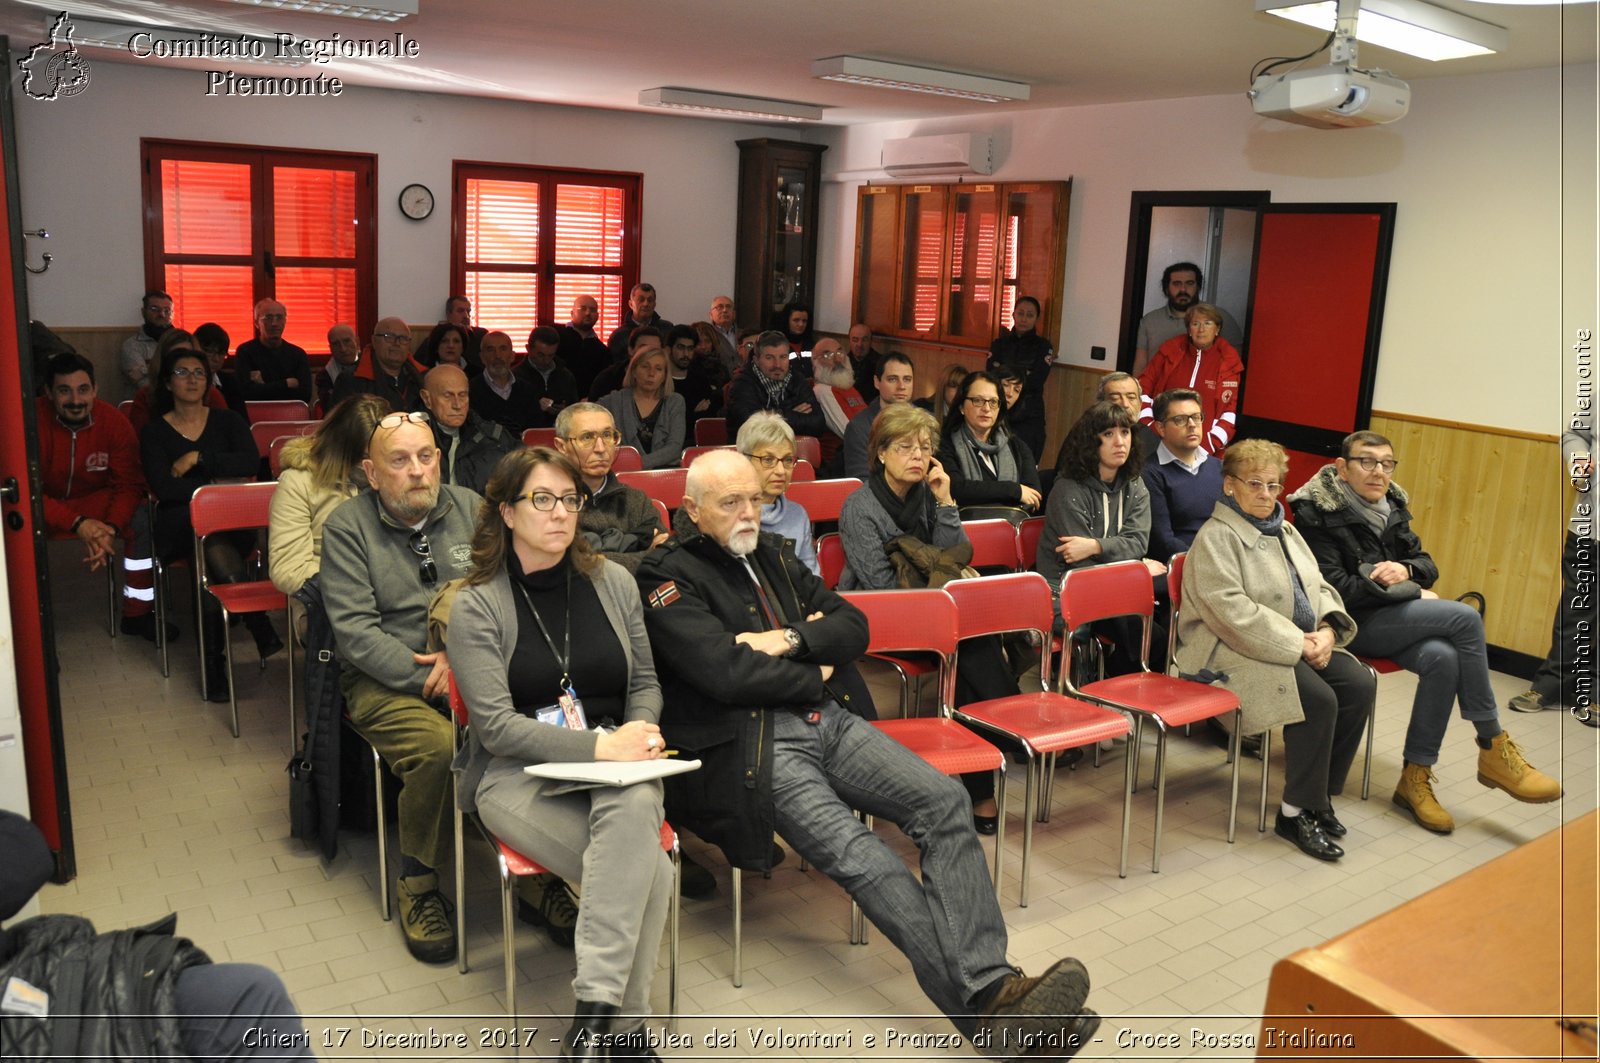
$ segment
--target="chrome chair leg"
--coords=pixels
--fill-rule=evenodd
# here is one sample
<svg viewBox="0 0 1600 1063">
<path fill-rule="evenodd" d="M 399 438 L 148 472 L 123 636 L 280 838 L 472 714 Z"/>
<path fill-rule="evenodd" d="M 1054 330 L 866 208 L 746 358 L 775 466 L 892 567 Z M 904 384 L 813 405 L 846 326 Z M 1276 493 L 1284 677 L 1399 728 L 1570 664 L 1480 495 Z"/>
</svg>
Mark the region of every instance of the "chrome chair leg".
<svg viewBox="0 0 1600 1063">
<path fill-rule="evenodd" d="M 1260 792 L 1260 806 L 1258 826 L 1258 832 L 1265 832 L 1267 828 L 1268 789 L 1271 758 L 1271 729 L 1262 734 L 1261 752 L 1262 756 L 1262 762 Z"/>
<path fill-rule="evenodd" d="M 733 918 L 733 931 L 732 982 L 735 987 L 742 987 L 742 870 L 736 866 L 731 868 L 731 883 Z"/>
</svg>

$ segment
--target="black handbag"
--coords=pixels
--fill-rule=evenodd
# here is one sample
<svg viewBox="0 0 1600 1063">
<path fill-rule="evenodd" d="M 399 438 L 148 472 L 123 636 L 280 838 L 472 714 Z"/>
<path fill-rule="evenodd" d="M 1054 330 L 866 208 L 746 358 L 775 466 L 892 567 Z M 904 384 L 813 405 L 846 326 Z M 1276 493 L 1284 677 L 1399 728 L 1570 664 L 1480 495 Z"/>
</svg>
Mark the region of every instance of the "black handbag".
<svg viewBox="0 0 1600 1063">
<path fill-rule="evenodd" d="M 299 751 L 288 761 L 287 771 L 290 779 L 289 788 L 289 823 L 291 837 L 309 842 L 317 837 L 319 832 L 318 816 L 319 804 L 313 781 L 314 770 L 311 758 L 312 735 L 308 732 Z"/>
</svg>

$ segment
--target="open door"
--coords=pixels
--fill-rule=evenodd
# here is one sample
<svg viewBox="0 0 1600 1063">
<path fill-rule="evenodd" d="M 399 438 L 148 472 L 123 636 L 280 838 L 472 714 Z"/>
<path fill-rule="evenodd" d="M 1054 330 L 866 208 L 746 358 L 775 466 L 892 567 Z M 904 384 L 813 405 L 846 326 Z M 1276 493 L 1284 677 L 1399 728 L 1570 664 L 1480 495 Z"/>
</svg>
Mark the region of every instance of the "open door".
<svg viewBox="0 0 1600 1063">
<path fill-rule="evenodd" d="M 5 579 L 10 629 L 10 659 L 0 663 L 0 700 L 9 697 L 9 671 L 15 668 L 15 695 L 27 785 L 28 811 L 56 856 L 56 881 L 67 881 L 76 875 L 63 744 L 55 642 L 43 533 L 44 524 L 38 488 L 38 453 L 33 401 L 35 385 L 26 296 L 15 128 L 12 96 L 13 78 L 0 79 L 0 148 L 3 152 L 3 179 L 0 183 L 0 209 L 7 219 L 9 237 L 0 253 L 0 537 L 4 544 Z M 0 710 L 0 771 L 13 778 L 17 743 L 3 744 L 7 714 Z M 7 38 L 0 37 L 0 54 L 10 55 Z"/>
<path fill-rule="evenodd" d="M 1266 437 L 1290 449 L 1326 458 L 1336 456 L 1343 436 L 1369 425 L 1395 214 L 1394 203 L 1359 204 L 1263 204 L 1259 208 L 1246 342 L 1246 367 L 1239 406 L 1238 438 Z"/>
</svg>

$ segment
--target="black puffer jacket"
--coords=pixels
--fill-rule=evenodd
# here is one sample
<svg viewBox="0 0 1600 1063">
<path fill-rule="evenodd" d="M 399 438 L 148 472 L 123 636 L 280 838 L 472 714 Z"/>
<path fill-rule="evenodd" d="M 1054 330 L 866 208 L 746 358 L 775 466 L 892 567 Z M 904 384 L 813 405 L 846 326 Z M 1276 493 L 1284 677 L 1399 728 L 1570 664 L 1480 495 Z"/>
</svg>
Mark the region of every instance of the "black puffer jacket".
<svg viewBox="0 0 1600 1063">
<path fill-rule="evenodd" d="M 1403 563 L 1410 573 L 1412 580 L 1426 590 L 1438 579 L 1438 568 L 1410 527 L 1411 515 L 1405 490 L 1391 481 L 1387 495 L 1391 510 L 1387 526 L 1380 538 L 1345 495 L 1335 464 L 1328 464 L 1289 497 L 1296 527 L 1315 555 L 1324 578 L 1339 592 L 1347 611 L 1359 621 L 1362 615 L 1393 602 L 1359 573 L 1359 566 L 1388 560 Z"/>
<path fill-rule="evenodd" d="M 667 816 L 722 848 L 731 865 L 759 872 L 770 867 L 774 821 L 771 790 L 773 735 L 767 719 L 772 712 L 812 711 L 830 697 L 849 710 L 863 687 L 853 664 L 868 646 L 867 618 L 801 564 L 786 539 L 764 532 L 750 560 L 759 573 L 779 623 L 799 631 L 805 647 L 796 658 L 774 657 L 735 643 L 736 634 L 770 629 L 744 565 L 696 530 L 646 554 L 637 574 L 665 705 L 660 724 L 669 744 L 704 762 L 701 770 L 666 779 Z M 825 686 L 818 665 L 834 666 L 833 678 Z M 803 618 L 820 611 L 824 616 L 810 622 Z"/>
</svg>

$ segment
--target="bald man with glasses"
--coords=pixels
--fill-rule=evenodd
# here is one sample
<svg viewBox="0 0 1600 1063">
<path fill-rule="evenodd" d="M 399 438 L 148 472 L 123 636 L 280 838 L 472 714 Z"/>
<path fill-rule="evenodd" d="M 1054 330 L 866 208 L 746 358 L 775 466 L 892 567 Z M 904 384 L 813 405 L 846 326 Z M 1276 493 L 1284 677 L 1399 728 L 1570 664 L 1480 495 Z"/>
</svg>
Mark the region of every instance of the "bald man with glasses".
<svg viewBox="0 0 1600 1063">
<path fill-rule="evenodd" d="M 384 399 L 396 412 L 423 411 L 424 405 L 421 397 L 423 368 L 411 357 L 413 335 L 408 324 L 400 317 L 386 317 L 378 322 L 371 337 L 370 356 L 363 359 L 353 372 L 342 373 L 334 388 L 333 395 L 334 404 L 353 394 L 375 394 Z"/>
</svg>

